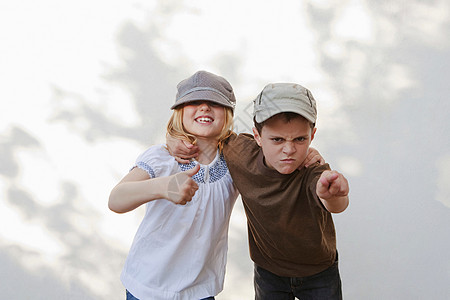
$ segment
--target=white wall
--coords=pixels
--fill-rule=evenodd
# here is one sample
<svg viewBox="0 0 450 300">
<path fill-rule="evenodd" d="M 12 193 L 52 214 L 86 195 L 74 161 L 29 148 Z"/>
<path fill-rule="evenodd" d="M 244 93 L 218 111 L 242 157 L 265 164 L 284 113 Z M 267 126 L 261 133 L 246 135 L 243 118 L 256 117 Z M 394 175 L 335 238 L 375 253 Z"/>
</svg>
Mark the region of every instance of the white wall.
<svg viewBox="0 0 450 300">
<path fill-rule="evenodd" d="M 340 255 L 340 267 L 346 299 L 449 299 L 450 293 L 450 136 L 449 72 L 450 68 L 449 19 L 450 6 L 446 0 L 381 2 L 364 0 L 336 1 L 192 1 L 81 1 L 29 1 L 0 2 L 0 266 L 0 299 L 124 299 L 124 292 L 118 277 L 133 236 L 142 216 L 142 209 L 123 215 L 114 214 L 107 209 L 107 198 L 112 187 L 127 171 L 139 153 L 149 145 L 164 141 L 164 130 L 179 80 L 201 69 L 224 75 L 234 86 L 238 100 L 235 126 L 238 131 L 248 131 L 251 125 L 251 101 L 267 82 L 288 81 L 303 84 L 311 89 L 319 105 L 318 130 L 314 144 L 334 167 L 347 175 L 351 186 L 351 204 L 347 211 L 335 217 Z M 245 218 L 239 201 L 232 217 L 228 268 L 225 289 L 216 299 L 253 299 L 252 264 L 248 257 Z"/>
</svg>

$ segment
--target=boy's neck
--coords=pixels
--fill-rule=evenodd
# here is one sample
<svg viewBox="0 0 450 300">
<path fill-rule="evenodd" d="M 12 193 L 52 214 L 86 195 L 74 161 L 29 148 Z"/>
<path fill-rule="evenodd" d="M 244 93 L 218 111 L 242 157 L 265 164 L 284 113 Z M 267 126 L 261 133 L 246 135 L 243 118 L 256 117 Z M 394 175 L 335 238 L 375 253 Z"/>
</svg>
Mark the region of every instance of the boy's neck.
<svg viewBox="0 0 450 300">
<path fill-rule="evenodd" d="M 196 160 L 200 163 L 204 165 L 206 165 L 212 162 L 216 156 L 217 152 L 218 144 L 219 143 L 215 140 L 212 141 L 210 140 L 197 139 L 197 143 L 196 144 L 199 148 L 199 154 Z"/>
</svg>

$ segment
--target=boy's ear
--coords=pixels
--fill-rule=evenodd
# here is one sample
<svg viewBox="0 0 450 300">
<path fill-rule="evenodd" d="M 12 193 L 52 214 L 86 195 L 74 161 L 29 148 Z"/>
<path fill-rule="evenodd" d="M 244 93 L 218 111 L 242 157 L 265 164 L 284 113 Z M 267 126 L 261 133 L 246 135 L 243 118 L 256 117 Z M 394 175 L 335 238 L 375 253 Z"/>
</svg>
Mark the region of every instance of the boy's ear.
<svg viewBox="0 0 450 300">
<path fill-rule="evenodd" d="M 311 139 L 310 141 L 312 142 L 313 138 L 314 139 L 317 128 L 315 126 L 312 130 Z"/>
<path fill-rule="evenodd" d="M 259 133 L 255 127 L 252 128 L 252 129 L 255 140 L 257 144 L 261 147 L 261 138 Z"/>
</svg>

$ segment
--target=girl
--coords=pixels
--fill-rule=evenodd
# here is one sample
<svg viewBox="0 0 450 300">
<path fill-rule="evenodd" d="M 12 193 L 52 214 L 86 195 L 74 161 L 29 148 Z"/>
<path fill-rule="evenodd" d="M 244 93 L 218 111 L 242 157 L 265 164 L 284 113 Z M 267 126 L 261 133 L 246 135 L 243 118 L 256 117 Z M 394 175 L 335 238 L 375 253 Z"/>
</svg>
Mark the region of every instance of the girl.
<svg viewBox="0 0 450 300">
<path fill-rule="evenodd" d="M 137 158 L 135 166 L 112 190 L 109 200 L 109 208 L 116 213 L 125 213 L 146 203 L 146 213 L 135 237 L 120 278 L 127 291 L 127 299 L 213 299 L 223 288 L 227 249 L 227 239 L 229 220 L 238 192 L 234 186 L 221 151 L 224 142 L 231 134 L 233 113 L 236 100 L 231 85 L 222 77 L 204 71 L 200 71 L 178 83 L 176 101 L 172 108 L 174 112 L 168 123 L 167 130 L 168 136 L 198 145 L 200 151 L 196 160 L 185 164 L 179 163 L 171 156 L 164 145 L 152 146 Z"/>
</svg>

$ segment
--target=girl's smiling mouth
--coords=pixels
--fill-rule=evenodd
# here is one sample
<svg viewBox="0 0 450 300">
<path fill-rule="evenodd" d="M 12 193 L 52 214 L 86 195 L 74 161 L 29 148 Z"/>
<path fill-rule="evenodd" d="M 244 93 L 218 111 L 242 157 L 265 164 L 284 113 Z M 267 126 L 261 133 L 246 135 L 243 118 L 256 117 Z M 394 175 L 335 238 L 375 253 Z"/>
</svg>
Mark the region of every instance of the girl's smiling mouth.
<svg viewBox="0 0 450 300">
<path fill-rule="evenodd" d="M 213 122 L 214 120 L 214 119 L 208 116 L 200 116 L 195 119 L 196 122 L 203 124 L 208 124 Z"/>
</svg>

